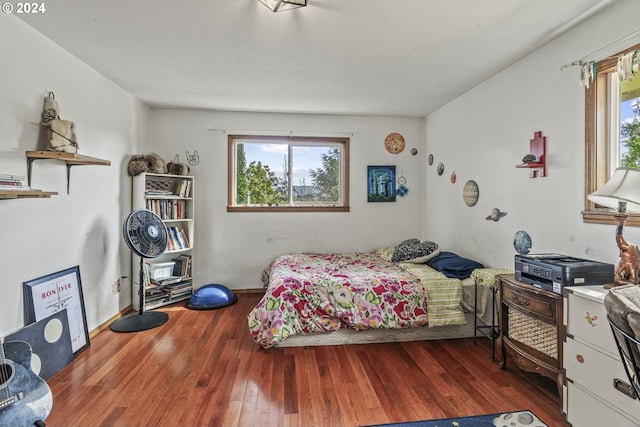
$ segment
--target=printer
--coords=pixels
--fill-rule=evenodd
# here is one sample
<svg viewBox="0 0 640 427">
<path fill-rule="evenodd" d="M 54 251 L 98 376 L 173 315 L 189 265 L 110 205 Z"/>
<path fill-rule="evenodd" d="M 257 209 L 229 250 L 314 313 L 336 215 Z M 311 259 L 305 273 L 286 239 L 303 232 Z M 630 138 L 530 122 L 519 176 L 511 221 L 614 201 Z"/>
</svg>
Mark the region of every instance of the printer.
<svg viewBox="0 0 640 427">
<path fill-rule="evenodd" d="M 546 254 L 515 255 L 515 279 L 521 282 L 532 285 L 538 288 L 556 293 L 562 294 L 564 286 L 582 286 L 603 284 L 613 282 L 615 265 L 553 253 Z"/>
</svg>

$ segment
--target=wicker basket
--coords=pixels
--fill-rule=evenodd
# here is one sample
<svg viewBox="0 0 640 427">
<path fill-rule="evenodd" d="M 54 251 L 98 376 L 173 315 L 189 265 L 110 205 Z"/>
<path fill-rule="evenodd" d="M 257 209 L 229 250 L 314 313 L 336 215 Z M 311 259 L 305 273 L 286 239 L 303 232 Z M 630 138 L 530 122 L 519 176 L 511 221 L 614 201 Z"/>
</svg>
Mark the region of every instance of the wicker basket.
<svg viewBox="0 0 640 427">
<path fill-rule="evenodd" d="M 509 328 L 509 337 L 531 347 L 555 359 L 558 359 L 557 333 L 555 326 L 535 319 L 520 312 L 515 310 L 509 310 L 508 314 Z"/>
<path fill-rule="evenodd" d="M 172 181 L 166 180 L 147 180 L 145 183 L 145 191 L 163 191 L 171 194 Z"/>
</svg>

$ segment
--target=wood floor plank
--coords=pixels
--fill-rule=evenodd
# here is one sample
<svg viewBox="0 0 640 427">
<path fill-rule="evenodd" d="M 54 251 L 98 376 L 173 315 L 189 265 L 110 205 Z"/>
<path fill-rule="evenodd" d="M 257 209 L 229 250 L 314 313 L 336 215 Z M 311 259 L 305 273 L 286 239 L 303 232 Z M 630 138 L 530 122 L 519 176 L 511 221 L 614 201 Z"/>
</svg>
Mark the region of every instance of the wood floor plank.
<svg viewBox="0 0 640 427">
<path fill-rule="evenodd" d="M 159 309 L 171 316 L 165 325 L 146 331 L 122 334 L 106 329 L 93 337 L 89 348 L 77 356 L 73 362 L 48 381 L 54 400 L 53 410 L 47 420 L 47 427 L 127 427 L 274 426 L 297 427 L 320 426 L 356 426 L 530 409 L 551 427 L 565 427 L 555 384 L 541 376 L 521 372 L 514 368 L 503 370 L 491 359 L 490 340 L 480 337 L 475 345 L 472 339 L 376 344 L 344 345 L 321 347 L 260 349 L 252 340 L 247 327 L 247 314 L 260 298 L 260 294 L 238 293 L 238 303 L 223 309 L 209 311 L 189 310 L 179 304 Z"/>
</svg>

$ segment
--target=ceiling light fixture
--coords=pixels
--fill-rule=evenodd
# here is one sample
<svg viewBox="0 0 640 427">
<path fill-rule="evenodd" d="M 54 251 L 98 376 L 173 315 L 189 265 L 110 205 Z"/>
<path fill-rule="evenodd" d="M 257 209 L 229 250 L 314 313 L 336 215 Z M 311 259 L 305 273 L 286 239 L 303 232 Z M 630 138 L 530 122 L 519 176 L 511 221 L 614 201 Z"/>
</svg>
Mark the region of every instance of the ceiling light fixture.
<svg viewBox="0 0 640 427">
<path fill-rule="evenodd" d="M 258 0 L 267 7 L 274 12 L 277 12 L 307 6 L 307 0 Z"/>
</svg>

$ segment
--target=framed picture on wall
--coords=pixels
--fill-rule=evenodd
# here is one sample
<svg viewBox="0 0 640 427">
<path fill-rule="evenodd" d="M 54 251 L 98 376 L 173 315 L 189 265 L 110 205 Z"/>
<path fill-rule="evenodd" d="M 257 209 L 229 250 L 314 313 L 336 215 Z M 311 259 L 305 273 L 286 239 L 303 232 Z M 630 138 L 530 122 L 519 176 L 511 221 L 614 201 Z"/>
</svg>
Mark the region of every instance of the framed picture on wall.
<svg viewBox="0 0 640 427">
<path fill-rule="evenodd" d="M 53 314 L 66 309 L 69 323 L 69 327 L 72 349 L 74 357 L 90 345 L 79 267 L 76 266 L 23 283 L 25 314 L 25 323 L 30 324 L 48 317 Z"/>
<path fill-rule="evenodd" d="M 367 166 L 367 194 L 368 202 L 396 202 L 396 166 Z"/>
</svg>

